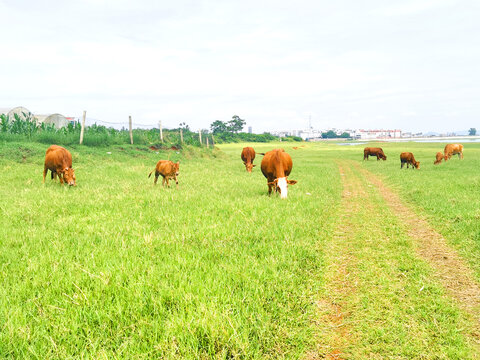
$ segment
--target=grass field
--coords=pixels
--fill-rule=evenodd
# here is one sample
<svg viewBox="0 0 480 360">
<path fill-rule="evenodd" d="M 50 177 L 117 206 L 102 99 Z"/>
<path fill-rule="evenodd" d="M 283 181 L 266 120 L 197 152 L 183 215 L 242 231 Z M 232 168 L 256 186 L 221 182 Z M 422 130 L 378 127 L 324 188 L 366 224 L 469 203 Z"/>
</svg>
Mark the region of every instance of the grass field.
<svg viewBox="0 0 480 360">
<path fill-rule="evenodd" d="M 377 359 L 478 359 L 478 320 L 445 287 L 429 262 L 417 254 L 417 239 L 411 236 L 402 219 L 390 209 L 378 190 L 360 170 L 366 170 L 383 181 L 412 209 L 443 235 L 453 250 L 458 252 L 472 270 L 472 282 L 480 281 L 479 180 L 480 144 L 465 144 L 465 160 L 454 159 L 434 167 L 434 154 L 443 149 L 443 144 L 381 144 L 389 160 L 363 162 L 362 145 L 310 144 L 293 151 L 292 144 L 251 144 L 258 153 L 282 146 L 292 155 L 294 166 L 290 177 L 299 183 L 290 187 L 288 200 L 267 196 L 267 183 L 260 171 L 260 156 L 252 174 L 246 172 L 239 155 L 244 144 L 222 145 L 219 150 L 191 150 L 156 153 L 144 147 L 71 148 L 78 187 L 65 188 L 49 180 L 41 185 L 45 145 L 30 143 L 5 143 L 0 145 L 0 358 L 68 358 L 103 359 L 196 358 Z M 179 188 L 164 189 L 146 177 L 159 159 L 180 160 Z M 399 152 L 412 151 L 421 163 L 420 170 L 400 170 Z"/>
</svg>

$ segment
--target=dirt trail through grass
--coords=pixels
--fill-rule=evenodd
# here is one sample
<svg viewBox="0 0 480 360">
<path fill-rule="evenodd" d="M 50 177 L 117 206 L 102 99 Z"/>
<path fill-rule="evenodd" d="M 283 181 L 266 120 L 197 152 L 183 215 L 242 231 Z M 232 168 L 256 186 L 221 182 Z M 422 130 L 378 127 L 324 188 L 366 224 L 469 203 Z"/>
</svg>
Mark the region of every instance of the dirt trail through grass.
<svg viewBox="0 0 480 360">
<path fill-rule="evenodd" d="M 329 258 L 336 258 L 337 260 L 330 265 L 328 271 L 329 277 L 327 280 L 327 291 L 330 296 L 328 301 L 322 300 L 317 303 L 320 312 L 327 329 L 330 333 L 330 341 L 320 352 L 328 359 L 343 359 L 342 351 L 348 344 L 352 342 L 349 323 L 349 312 L 353 310 L 345 307 L 346 298 L 354 296 L 356 279 L 354 273 L 350 270 L 356 266 L 356 259 L 352 251 L 352 247 L 349 241 L 353 236 L 355 230 L 353 225 L 349 220 L 353 214 L 360 210 L 358 201 L 352 201 L 352 198 L 365 197 L 366 194 L 353 176 L 346 176 L 343 167 L 339 164 L 339 169 L 342 180 L 343 191 L 341 204 L 342 212 L 339 219 L 339 225 L 335 232 L 334 239 L 331 246 L 327 248 Z M 348 173 L 351 170 L 347 168 Z"/>
<path fill-rule="evenodd" d="M 369 171 L 361 167 L 358 163 L 354 163 L 355 168 L 359 171 L 377 188 L 387 204 L 397 217 L 399 217 L 405 225 L 409 236 L 417 241 L 417 253 L 430 264 L 435 270 L 435 274 L 447 291 L 450 296 L 457 300 L 459 306 L 472 316 L 474 317 L 475 326 L 473 336 L 480 345 L 480 286 L 475 280 L 473 273 L 464 260 L 458 254 L 455 250 L 448 245 L 446 239 L 431 227 L 426 220 L 404 205 L 397 194 L 383 184 L 381 180 Z"/>
<path fill-rule="evenodd" d="M 343 189 L 341 205 L 336 231 L 332 240 L 325 248 L 326 271 L 325 276 L 326 283 L 323 295 L 318 302 L 318 345 L 314 352 L 308 354 L 308 359 L 373 359 L 394 358 L 403 359 L 422 358 L 477 359 L 479 288 L 471 276 L 471 272 L 455 252 L 447 246 L 444 239 L 423 220 L 419 220 L 415 213 L 403 205 L 398 196 L 383 185 L 379 179 L 356 163 L 346 160 L 337 162 L 342 180 Z"/>
</svg>

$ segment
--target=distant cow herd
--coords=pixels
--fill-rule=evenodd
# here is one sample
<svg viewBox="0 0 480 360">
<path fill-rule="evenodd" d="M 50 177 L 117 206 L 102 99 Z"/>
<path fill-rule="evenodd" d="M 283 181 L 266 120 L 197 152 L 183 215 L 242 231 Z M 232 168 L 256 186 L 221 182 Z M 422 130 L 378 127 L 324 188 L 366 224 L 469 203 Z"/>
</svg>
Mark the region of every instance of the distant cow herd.
<svg viewBox="0 0 480 360">
<path fill-rule="evenodd" d="M 434 162 L 434 166 L 440 164 L 443 160 L 447 161 L 454 155 L 458 155 L 459 159 L 463 159 L 463 144 L 447 144 L 444 149 L 444 153 L 438 152 L 436 154 L 436 158 Z M 409 152 L 402 152 L 400 155 L 401 169 L 406 164 L 408 169 L 409 165 L 411 165 L 413 169 L 420 169 L 420 162 L 415 160 L 413 153 Z M 375 156 L 379 160 L 386 160 L 387 158 L 382 149 L 383 148 L 369 147 L 364 147 L 364 160 L 368 160 L 369 156 Z"/>
<path fill-rule="evenodd" d="M 261 163 L 261 171 L 267 180 L 268 192 L 270 196 L 272 192 L 279 193 L 282 199 L 287 198 L 288 192 L 288 185 L 295 185 L 297 181 L 288 179 L 293 166 L 292 160 L 289 154 L 282 149 L 275 149 L 265 153 L 257 153 L 264 156 Z M 72 166 L 72 155 L 68 150 L 60 146 L 52 145 L 46 151 L 43 175 L 43 184 L 49 169 L 51 173 L 51 179 L 56 181 L 57 175 L 62 186 L 65 183 L 71 186 L 76 186 L 76 181 L 75 172 Z M 155 171 L 154 183 L 156 186 L 159 175 L 162 175 L 162 185 L 169 187 L 169 180 L 174 179 L 178 188 L 178 179 L 180 163 L 175 163 L 169 160 L 160 160 L 156 165 L 155 169 L 148 174 L 149 179 Z M 458 155 L 460 159 L 463 159 L 463 145 L 459 144 L 447 144 L 444 149 L 444 153 L 438 152 L 436 154 L 435 165 L 440 164 L 442 160 L 447 161 L 454 155 Z M 251 147 L 244 147 L 241 153 L 241 158 L 244 163 L 247 172 L 251 173 L 254 166 L 253 162 L 256 155 L 255 150 Z M 408 169 L 411 164 L 412 169 L 420 169 L 420 164 L 411 152 L 402 152 L 400 155 L 401 169 L 406 164 Z M 369 156 L 373 156 L 380 160 L 386 160 L 387 158 L 382 148 L 376 147 L 364 147 L 364 160 L 368 160 Z"/>
</svg>

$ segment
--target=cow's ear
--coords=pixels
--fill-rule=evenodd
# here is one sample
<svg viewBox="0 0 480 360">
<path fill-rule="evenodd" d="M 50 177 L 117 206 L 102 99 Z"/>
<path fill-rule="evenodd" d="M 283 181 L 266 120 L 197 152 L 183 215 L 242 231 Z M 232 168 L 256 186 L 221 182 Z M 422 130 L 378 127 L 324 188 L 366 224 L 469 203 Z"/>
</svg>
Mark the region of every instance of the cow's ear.
<svg viewBox="0 0 480 360">
<path fill-rule="evenodd" d="M 287 184 L 292 185 L 294 185 L 298 182 L 295 180 L 287 180 Z"/>
</svg>

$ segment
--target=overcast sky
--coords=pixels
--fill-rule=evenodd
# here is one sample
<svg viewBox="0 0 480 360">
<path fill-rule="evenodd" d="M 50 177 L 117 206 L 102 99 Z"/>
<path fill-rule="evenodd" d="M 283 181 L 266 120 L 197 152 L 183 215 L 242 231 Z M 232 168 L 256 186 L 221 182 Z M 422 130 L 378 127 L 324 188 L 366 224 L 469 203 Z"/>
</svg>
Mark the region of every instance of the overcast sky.
<svg viewBox="0 0 480 360">
<path fill-rule="evenodd" d="M 165 127 L 177 127 L 180 122 L 186 122 L 193 129 L 208 128 L 215 119 L 227 121 L 236 113 L 258 132 L 274 129 L 307 128 L 310 115 L 313 128 L 400 128 L 406 131 L 440 131 L 461 130 L 480 126 L 480 0 L 402 0 L 398 1 L 364 0 L 261 1 L 257 0 L 227 1 L 223 0 L 189 1 L 106 0 L 48 1 L 0 0 L 0 36 L 2 48 L 0 56 L 0 107 L 23 106 L 38 114 L 58 113 L 79 117 L 85 109 L 88 117 L 113 122 L 128 121 L 128 114 L 140 124 L 157 124 L 161 119 Z"/>
</svg>

